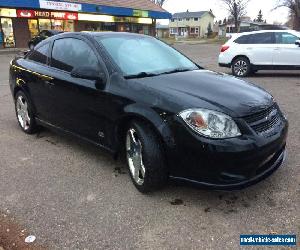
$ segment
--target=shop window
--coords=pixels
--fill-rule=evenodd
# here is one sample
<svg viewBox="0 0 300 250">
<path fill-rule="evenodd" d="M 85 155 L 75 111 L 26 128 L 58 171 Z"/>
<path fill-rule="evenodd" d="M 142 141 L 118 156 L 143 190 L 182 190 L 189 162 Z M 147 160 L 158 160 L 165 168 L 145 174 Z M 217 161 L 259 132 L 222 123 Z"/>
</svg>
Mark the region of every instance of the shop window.
<svg viewBox="0 0 300 250">
<path fill-rule="evenodd" d="M 65 71 L 70 72 L 77 66 L 82 64 L 83 61 L 86 66 L 92 67 L 96 69 L 98 68 L 98 60 L 95 54 L 91 48 L 83 41 L 78 39 L 70 38 L 60 39 L 55 41 L 53 46 L 52 55 L 51 66 Z"/>
<path fill-rule="evenodd" d="M 0 8 L 0 16 L 7 17 L 17 17 L 16 12 L 16 10 L 14 9 Z"/>
<path fill-rule="evenodd" d="M 52 20 L 54 19 L 51 20 L 52 28 L 53 30 L 64 31 L 64 21 L 62 20 Z"/>
<path fill-rule="evenodd" d="M 146 35 L 150 35 L 149 26 L 145 25 L 143 27 L 143 34 Z"/>
<path fill-rule="evenodd" d="M 74 21 L 72 20 L 66 20 L 65 19 L 64 24 L 63 30 L 66 32 L 74 32 Z"/>
<path fill-rule="evenodd" d="M 34 50 L 28 55 L 27 59 L 43 64 L 47 64 L 47 60 L 49 47 L 49 43 L 47 43 L 39 48 Z"/>
<path fill-rule="evenodd" d="M 52 29 L 54 30 L 63 31 L 64 29 L 64 24 L 63 20 L 51 20 L 52 25 Z"/>
<path fill-rule="evenodd" d="M 3 36 L 2 40 L 3 40 L 4 47 L 15 47 L 15 41 L 14 36 L 12 23 L 12 19 L 10 18 L 1 18 L 1 23 Z"/>
<path fill-rule="evenodd" d="M 51 27 L 51 23 L 50 19 L 39 19 L 39 29 L 40 31 L 45 30 L 49 30 L 53 29 Z"/>
<path fill-rule="evenodd" d="M 30 29 L 32 36 L 36 36 L 38 33 L 38 31 L 47 30 L 56 30 L 60 31 L 73 32 L 74 30 L 74 21 L 72 20 L 63 20 L 45 19 L 38 19 L 38 29 L 37 26 L 36 20 L 29 20 L 29 27 L 33 27 Z"/>
<path fill-rule="evenodd" d="M 115 23 L 102 23 L 102 30 L 105 31 L 117 31 L 117 27 Z"/>
<path fill-rule="evenodd" d="M 38 26 L 38 20 L 34 19 L 29 19 L 28 21 L 28 25 L 31 37 L 32 38 L 38 35 L 39 31 Z"/>
</svg>

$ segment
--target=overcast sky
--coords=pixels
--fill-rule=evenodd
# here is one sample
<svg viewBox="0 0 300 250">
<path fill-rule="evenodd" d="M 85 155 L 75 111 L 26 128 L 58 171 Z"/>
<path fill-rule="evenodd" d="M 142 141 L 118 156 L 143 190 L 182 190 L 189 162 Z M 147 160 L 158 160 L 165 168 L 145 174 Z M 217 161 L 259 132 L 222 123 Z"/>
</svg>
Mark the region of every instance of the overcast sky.
<svg viewBox="0 0 300 250">
<path fill-rule="evenodd" d="M 228 16 L 228 12 L 226 10 L 224 5 L 223 5 L 221 0 L 167 0 L 163 7 L 171 13 L 179 12 L 183 12 L 189 9 L 189 11 L 199 11 L 212 9 L 212 10 L 215 15 L 217 20 L 223 19 Z M 278 0 L 250 0 L 248 7 L 247 16 L 250 16 L 253 20 L 257 15 L 259 10 L 262 9 L 264 19 L 267 19 L 267 23 L 273 23 L 274 21 L 284 23 L 287 21 L 288 14 L 288 10 L 286 8 L 282 8 L 275 10 L 273 10 Z"/>
</svg>

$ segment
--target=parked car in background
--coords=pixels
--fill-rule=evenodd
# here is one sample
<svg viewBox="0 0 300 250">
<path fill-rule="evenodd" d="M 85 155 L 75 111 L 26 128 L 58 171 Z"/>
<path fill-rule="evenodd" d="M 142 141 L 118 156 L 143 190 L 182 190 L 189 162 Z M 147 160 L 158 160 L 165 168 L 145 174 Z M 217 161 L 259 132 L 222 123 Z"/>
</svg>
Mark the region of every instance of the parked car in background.
<svg viewBox="0 0 300 250">
<path fill-rule="evenodd" d="M 300 32 L 289 30 L 273 30 L 267 31 L 261 31 L 242 33 L 234 36 L 226 43 L 221 48 L 219 59 L 219 66 L 224 67 L 231 67 L 233 75 L 240 77 L 244 77 L 259 70 L 291 70 L 300 69 Z"/>
<path fill-rule="evenodd" d="M 16 58 L 11 62 L 10 73 L 10 86 L 15 105 L 17 120 L 22 130 L 28 134 L 35 133 L 40 125 L 74 135 L 107 150 L 115 155 L 125 152 L 131 178 L 138 191 L 145 192 L 156 190 L 166 184 L 168 178 L 189 182 L 216 189 L 240 189 L 256 183 L 271 175 L 284 162 L 288 122 L 271 95 L 257 86 L 227 75 L 205 70 L 168 45 L 152 37 L 127 33 L 64 33 L 45 40 L 23 58 Z"/>
<path fill-rule="evenodd" d="M 28 46 L 30 50 L 34 49 L 35 46 L 42 41 L 48 38 L 49 37 L 62 33 L 63 33 L 62 31 L 54 30 L 42 30 L 38 35 L 34 37 L 28 42 Z"/>
</svg>

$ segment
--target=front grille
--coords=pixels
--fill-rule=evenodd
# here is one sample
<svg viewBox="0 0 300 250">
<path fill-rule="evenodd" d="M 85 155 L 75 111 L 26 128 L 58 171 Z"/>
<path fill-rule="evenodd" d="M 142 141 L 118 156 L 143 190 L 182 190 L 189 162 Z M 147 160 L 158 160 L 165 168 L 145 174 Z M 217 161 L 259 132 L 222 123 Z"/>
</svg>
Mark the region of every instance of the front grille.
<svg viewBox="0 0 300 250">
<path fill-rule="evenodd" d="M 274 127 L 281 123 L 281 113 L 277 105 L 275 103 L 274 105 L 262 111 L 246 117 L 244 117 L 244 119 L 256 133 L 260 134 L 266 132 L 270 130 Z"/>
</svg>

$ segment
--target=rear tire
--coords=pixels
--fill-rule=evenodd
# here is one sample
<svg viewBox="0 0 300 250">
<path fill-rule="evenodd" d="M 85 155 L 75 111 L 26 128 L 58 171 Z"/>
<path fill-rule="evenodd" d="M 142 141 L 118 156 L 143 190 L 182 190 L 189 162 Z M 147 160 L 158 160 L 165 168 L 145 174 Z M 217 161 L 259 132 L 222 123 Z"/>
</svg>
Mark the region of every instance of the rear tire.
<svg viewBox="0 0 300 250">
<path fill-rule="evenodd" d="M 160 140 L 149 124 L 139 121 L 134 121 L 130 123 L 126 132 L 125 144 L 127 163 L 132 181 L 136 188 L 142 193 L 146 193 L 157 190 L 161 188 L 166 184 L 167 180 L 167 169 L 165 164 L 163 148 Z"/>
<path fill-rule="evenodd" d="M 38 129 L 33 112 L 33 108 L 29 99 L 25 94 L 23 91 L 18 91 L 15 96 L 15 108 L 17 120 L 19 125 L 23 131 L 24 132 L 28 134 L 34 134 Z"/>
<path fill-rule="evenodd" d="M 240 77 L 244 77 L 248 76 L 251 72 L 251 65 L 249 59 L 245 57 L 239 57 L 235 59 L 234 60 L 232 63 L 232 74 L 235 76 Z"/>
</svg>

